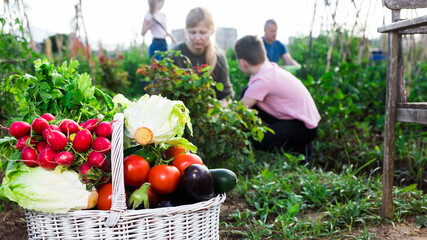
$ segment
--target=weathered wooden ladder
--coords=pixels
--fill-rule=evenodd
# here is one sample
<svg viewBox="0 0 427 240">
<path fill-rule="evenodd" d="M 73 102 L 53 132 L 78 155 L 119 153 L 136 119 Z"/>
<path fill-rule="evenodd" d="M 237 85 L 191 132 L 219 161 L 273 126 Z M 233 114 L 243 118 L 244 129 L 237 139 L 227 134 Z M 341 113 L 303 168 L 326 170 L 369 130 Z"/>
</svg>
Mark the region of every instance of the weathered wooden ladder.
<svg viewBox="0 0 427 240">
<path fill-rule="evenodd" d="M 427 33 L 427 15 L 419 17 L 404 20 L 400 19 L 400 9 L 406 9 L 427 8 L 427 0 L 384 0 L 385 5 L 392 11 L 392 24 L 378 28 L 378 32 L 384 33 L 388 33 L 388 54 L 387 61 L 386 90 L 385 122 L 384 145 L 383 182 L 382 209 L 382 216 L 386 218 L 392 218 L 392 199 L 394 163 L 395 139 L 395 131 L 396 121 L 412 123 L 427 124 L 427 102 L 408 102 L 405 89 L 404 68 L 402 53 L 402 35 L 409 34 L 423 34 Z"/>
</svg>

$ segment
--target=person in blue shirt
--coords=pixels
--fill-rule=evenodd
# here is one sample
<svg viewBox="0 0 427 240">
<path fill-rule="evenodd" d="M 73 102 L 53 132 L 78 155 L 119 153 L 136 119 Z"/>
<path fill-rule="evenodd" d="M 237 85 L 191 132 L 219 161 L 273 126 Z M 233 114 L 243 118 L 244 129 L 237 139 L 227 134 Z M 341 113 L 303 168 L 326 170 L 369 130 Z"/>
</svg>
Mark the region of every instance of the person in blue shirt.
<svg viewBox="0 0 427 240">
<path fill-rule="evenodd" d="M 266 21 L 264 28 L 264 35 L 262 39 L 266 50 L 267 56 L 270 62 L 278 62 L 281 58 L 285 65 L 295 66 L 299 68 L 300 64 L 294 60 L 287 50 L 285 45 L 283 43 L 276 39 L 277 35 L 277 31 L 278 27 L 276 21 L 272 19 Z"/>
</svg>

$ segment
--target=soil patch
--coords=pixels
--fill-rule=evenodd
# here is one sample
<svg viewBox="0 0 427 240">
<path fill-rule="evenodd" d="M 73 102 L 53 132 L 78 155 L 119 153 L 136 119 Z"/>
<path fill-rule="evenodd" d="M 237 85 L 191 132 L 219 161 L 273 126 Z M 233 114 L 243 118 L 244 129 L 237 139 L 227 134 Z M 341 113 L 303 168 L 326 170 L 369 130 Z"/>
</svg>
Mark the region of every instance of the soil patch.
<svg viewBox="0 0 427 240">
<path fill-rule="evenodd" d="M 369 232 L 375 234 L 377 240 L 427 240 L 427 227 L 423 227 L 419 229 L 415 227 L 415 217 L 408 217 L 404 223 L 396 223 L 394 226 L 390 223 L 383 223 L 377 226 L 369 226 Z M 24 211 L 20 207 L 3 202 L 0 202 L 2 207 L 0 214 L 0 240 L 12 240 L 27 239 L 27 230 Z M 235 227 L 237 224 L 236 220 L 230 215 L 236 213 L 236 209 L 243 213 L 247 209 L 251 208 L 244 199 L 240 198 L 236 195 L 230 194 L 221 206 L 220 223 L 219 229 L 220 233 L 220 239 L 224 240 L 233 240 L 242 239 L 243 236 L 234 232 L 237 231 L 245 231 L 245 227 Z M 235 226 L 232 227 L 226 223 L 231 223 Z"/>
<path fill-rule="evenodd" d="M 0 201 L 2 207 L 0 213 L 0 240 L 12 240 L 27 239 L 27 229 L 25 219 L 25 214 L 23 209 L 15 205 L 11 205 Z"/>
<path fill-rule="evenodd" d="M 369 232 L 376 234 L 378 240 L 402 240 L 400 239 L 409 240 L 427 240 L 427 227 L 423 227 L 418 229 L 415 225 L 415 217 L 410 217 L 403 223 L 396 223 L 394 227 L 391 223 L 383 223 L 377 226 L 371 227 L 370 228 Z"/>
</svg>

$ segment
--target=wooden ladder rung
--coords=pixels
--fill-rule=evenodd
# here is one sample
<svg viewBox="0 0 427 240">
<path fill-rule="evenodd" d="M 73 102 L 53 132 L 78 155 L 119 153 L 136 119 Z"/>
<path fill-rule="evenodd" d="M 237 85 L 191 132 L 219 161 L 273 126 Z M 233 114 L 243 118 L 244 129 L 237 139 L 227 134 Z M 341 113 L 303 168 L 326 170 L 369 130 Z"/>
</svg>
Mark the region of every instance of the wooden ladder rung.
<svg viewBox="0 0 427 240">
<path fill-rule="evenodd" d="M 413 123 L 423 124 L 427 124 L 427 102 L 413 102 L 411 103 L 401 103 L 396 106 L 396 121 L 402 122 Z"/>
<path fill-rule="evenodd" d="M 395 31 L 398 31 L 411 29 L 415 29 L 421 26 L 426 25 L 427 25 L 427 14 L 423 16 L 406 20 L 395 22 L 391 24 L 383 26 L 378 28 L 378 32 L 383 33 Z"/>
</svg>

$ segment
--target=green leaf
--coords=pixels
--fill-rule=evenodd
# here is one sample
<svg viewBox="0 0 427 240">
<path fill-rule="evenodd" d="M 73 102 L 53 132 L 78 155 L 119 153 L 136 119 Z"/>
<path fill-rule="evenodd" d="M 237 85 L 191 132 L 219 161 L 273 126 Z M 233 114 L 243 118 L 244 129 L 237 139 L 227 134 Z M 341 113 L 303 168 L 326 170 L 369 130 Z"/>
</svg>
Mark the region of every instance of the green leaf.
<svg viewBox="0 0 427 240">
<path fill-rule="evenodd" d="M 217 89 L 217 90 L 222 91 L 223 91 L 224 87 L 222 83 L 217 83 L 215 84 Z"/>
<path fill-rule="evenodd" d="M 53 89 L 55 90 L 52 90 L 51 94 L 54 99 L 57 99 L 62 97 L 63 95 L 61 91 L 57 89 Z"/>
<path fill-rule="evenodd" d="M 65 82 L 64 79 L 64 78 L 61 74 L 55 73 L 53 73 L 52 76 L 52 81 L 55 86 L 63 86 Z"/>
<path fill-rule="evenodd" d="M 419 228 L 424 227 L 422 226 L 427 226 L 427 216 L 416 216 L 416 227 Z"/>
<path fill-rule="evenodd" d="M 73 99 L 73 93 L 71 92 L 67 92 L 64 98 L 62 98 L 62 105 L 66 107 L 64 108 L 70 109 L 74 106 Z"/>
<path fill-rule="evenodd" d="M 42 99 L 44 103 L 48 103 L 48 102 L 52 97 L 53 96 L 49 93 L 45 91 L 40 91 L 40 96 Z"/>
<path fill-rule="evenodd" d="M 49 84 L 46 82 L 42 82 L 39 84 L 39 88 L 40 92 L 46 91 L 44 92 L 49 92 L 51 88 Z"/>
<path fill-rule="evenodd" d="M 87 100 L 93 98 L 93 96 L 95 92 L 95 88 L 92 84 L 91 78 L 89 74 L 85 73 L 79 75 L 76 80 L 77 80 L 77 86 L 82 98 L 82 100 Z"/>
<path fill-rule="evenodd" d="M 103 92 L 103 91 L 98 88 L 95 88 L 95 92 L 97 96 L 101 96 L 104 100 L 105 102 L 105 106 L 106 104 L 108 108 L 113 109 L 115 105 L 112 98 L 107 94 Z"/>
</svg>

